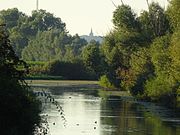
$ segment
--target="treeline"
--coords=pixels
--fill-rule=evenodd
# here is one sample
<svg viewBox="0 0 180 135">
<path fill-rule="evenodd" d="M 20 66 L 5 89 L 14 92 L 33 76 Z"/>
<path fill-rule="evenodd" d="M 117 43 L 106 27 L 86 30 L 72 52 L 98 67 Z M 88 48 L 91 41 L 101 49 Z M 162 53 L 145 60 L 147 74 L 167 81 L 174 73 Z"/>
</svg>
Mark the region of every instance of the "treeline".
<svg viewBox="0 0 180 135">
<path fill-rule="evenodd" d="M 7 30 L 9 31 L 10 35 L 10 39 L 17 55 L 27 61 L 48 61 L 56 59 L 63 60 L 67 60 L 70 56 L 67 55 L 71 55 L 73 56 L 79 54 L 81 50 L 80 49 L 81 47 L 87 44 L 86 40 L 82 39 L 77 35 L 71 36 L 66 29 L 66 25 L 65 24 L 61 19 L 56 17 L 52 14 L 44 10 L 32 11 L 32 14 L 29 16 L 21 12 L 16 8 L 5 10 L 0 11 L 0 21 L 7 24 Z"/>
<path fill-rule="evenodd" d="M 157 3 L 150 3 L 148 11 L 143 11 L 138 17 L 130 7 L 131 6 L 125 5 L 118 6 L 113 15 L 113 20 L 114 28 L 105 38 L 105 40 L 101 47 L 103 57 L 107 67 L 104 75 L 100 79 L 100 84 L 105 87 L 118 88 L 129 91 L 134 95 L 140 98 L 157 101 L 161 101 L 166 104 L 170 105 L 172 107 L 177 107 L 180 100 L 179 93 L 180 95 L 180 77 L 179 79 L 180 71 L 180 4 L 180 0 L 171 0 L 166 11 L 164 8 L 163 8 Z"/>
<path fill-rule="evenodd" d="M 100 50 L 99 46 L 100 47 L 99 43 L 95 41 L 91 41 L 91 42 L 81 48 L 79 48 L 80 53 L 75 55 L 72 55 L 72 51 L 67 52 L 66 59 L 62 59 L 58 58 L 47 61 L 27 61 L 30 70 L 29 71 L 29 77 L 27 78 L 34 79 L 58 79 L 79 80 L 96 80 L 100 77 L 100 73 L 103 68 L 104 65 L 100 65 L 101 61 Z M 47 51 L 45 55 L 50 55 Z"/>
<path fill-rule="evenodd" d="M 143 99 L 158 101 L 160 101 L 173 107 L 179 106 L 180 82 L 180 38 L 179 40 L 180 34 L 180 0 L 171 0 L 166 10 L 157 3 L 150 3 L 147 11 L 142 11 L 139 16 L 127 5 L 122 5 L 117 7 L 113 14 L 113 20 L 114 28 L 110 33 L 105 36 L 104 41 L 101 45 L 94 41 L 88 43 L 77 35 L 73 36 L 69 35 L 65 27 L 65 23 L 62 22 L 60 18 L 57 18 L 43 10 L 37 11 L 33 11 L 31 16 L 27 16 L 16 9 L 11 9 L 0 12 L 1 20 L 7 21 L 9 32 L 12 34 L 11 39 L 13 41 L 16 53 L 26 61 L 43 61 L 47 63 L 43 64 L 30 64 L 32 70 L 29 71 L 33 74 L 37 74 L 40 73 L 49 75 L 62 76 L 67 79 L 99 79 L 101 86 L 113 89 L 117 89 L 129 91 L 133 95 Z"/>
<path fill-rule="evenodd" d="M 86 67 L 83 63 L 82 58 L 82 52 L 84 47 L 88 45 L 86 40 L 80 38 L 77 34 L 73 36 L 69 34 L 66 29 L 66 25 L 61 19 L 56 17 L 52 14 L 43 10 L 33 11 L 32 15 L 28 16 L 17 9 L 13 7 L 13 9 L 4 10 L 0 11 L 0 21 L 7 24 L 7 29 L 9 33 L 11 42 L 16 54 L 22 59 L 29 63 L 30 69 L 30 76 L 38 75 L 43 76 L 41 75 L 56 76 L 61 76 L 65 79 L 97 79 L 97 75 Z M 89 45 L 94 44 L 99 45 L 96 41 L 92 41 Z"/>
</svg>

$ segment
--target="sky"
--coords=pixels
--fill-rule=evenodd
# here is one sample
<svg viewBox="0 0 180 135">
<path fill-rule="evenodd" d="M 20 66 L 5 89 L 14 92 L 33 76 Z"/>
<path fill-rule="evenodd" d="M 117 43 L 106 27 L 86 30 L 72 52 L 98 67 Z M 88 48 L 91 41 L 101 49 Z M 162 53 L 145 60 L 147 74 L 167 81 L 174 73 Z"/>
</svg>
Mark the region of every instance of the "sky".
<svg viewBox="0 0 180 135">
<path fill-rule="evenodd" d="M 112 1 L 117 5 L 121 5 L 121 0 L 43 0 L 39 0 L 39 9 L 43 9 L 49 12 L 54 14 L 56 17 L 60 17 L 62 21 L 66 23 L 66 27 L 69 32 L 69 33 L 73 35 L 77 33 L 80 35 L 87 35 L 90 33 L 91 27 L 93 30 L 94 35 L 99 35 L 103 36 L 110 32 L 111 29 L 113 29 L 112 18 L 113 12 L 116 8 L 115 7 L 112 3 Z M 0 0 L 0 10 L 11 8 L 15 8 L 15 7 L 19 9 L 19 11 L 26 13 L 28 15 L 30 15 L 32 11 L 36 9 L 36 0 Z M 146 0 L 123 0 L 124 4 L 126 4 L 130 5 L 135 12 L 135 13 L 139 14 L 142 10 L 147 10 L 147 7 Z M 153 1 L 155 2 L 159 2 L 162 7 L 167 6 L 167 0 L 149 0 L 149 2 Z"/>
</svg>

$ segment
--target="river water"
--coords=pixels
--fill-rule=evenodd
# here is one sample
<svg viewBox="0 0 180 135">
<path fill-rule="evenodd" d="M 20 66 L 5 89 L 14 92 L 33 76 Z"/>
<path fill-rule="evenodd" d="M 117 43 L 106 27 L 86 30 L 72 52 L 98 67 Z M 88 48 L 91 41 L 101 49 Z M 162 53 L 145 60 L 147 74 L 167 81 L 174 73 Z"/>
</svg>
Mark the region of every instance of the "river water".
<svg viewBox="0 0 180 135">
<path fill-rule="evenodd" d="M 44 91 L 52 96 L 54 101 L 58 104 L 54 105 L 46 98 L 41 98 L 43 105 L 43 109 L 42 116 L 46 116 L 48 123 L 48 130 L 50 135 L 180 135 L 180 118 L 178 113 L 161 106 L 158 106 L 151 103 L 142 102 L 138 102 L 134 100 L 130 97 L 120 96 L 104 96 L 106 97 L 99 96 L 98 87 L 93 84 L 87 85 L 77 84 L 75 85 L 62 85 L 55 86 L 43 85 L 33 86 L 36 92 L 39 91 Z"/>
</svg>

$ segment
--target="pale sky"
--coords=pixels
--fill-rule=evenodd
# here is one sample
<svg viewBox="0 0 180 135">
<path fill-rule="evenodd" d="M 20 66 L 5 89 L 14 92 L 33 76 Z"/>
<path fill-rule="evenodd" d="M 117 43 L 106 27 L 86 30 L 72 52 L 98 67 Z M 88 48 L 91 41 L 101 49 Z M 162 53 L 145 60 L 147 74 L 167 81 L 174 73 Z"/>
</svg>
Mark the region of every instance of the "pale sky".
<svg viewBox="0 0 180 135">
<path fill-rule="evenodd" d="M 95 35 L 99 35 L 103 36 L 107 34 L 113 27 L 112 20 L 113 11 L 115 10 L 115 6 L 112 4 L 111 0 L 39 0 L 39 9 L 43 9 L 49 12 L 54 14 L 57 17 L 61 17 L 62 21 L 66 23 L 66 27 L 69 32 L 69 33 L 73 35 L 77 33 L 80 35 L 86 35 L 90 33 L 90 29 L 92 28 Z M 0 0 L 0 10 L 17 7 L 15 8 L 18 8 L 20 12 L 21 11 L 29 15 L 31 14 L 31 11 L 36 9 L 36 0 Z M 148 9 L 147 8 L 146 0 L 123 0 L 125 5 L 126 4 L 130 5 L 135 12 L 138 13 L 144 9 Z M 163 6 L 167 5 L 167 0 L 149 0 L 149 2 L 153 1 L 158 2 Z M 117 5 L 121 4 L 121 0 L 113 0 L 116 5 Z"/>
</svg>

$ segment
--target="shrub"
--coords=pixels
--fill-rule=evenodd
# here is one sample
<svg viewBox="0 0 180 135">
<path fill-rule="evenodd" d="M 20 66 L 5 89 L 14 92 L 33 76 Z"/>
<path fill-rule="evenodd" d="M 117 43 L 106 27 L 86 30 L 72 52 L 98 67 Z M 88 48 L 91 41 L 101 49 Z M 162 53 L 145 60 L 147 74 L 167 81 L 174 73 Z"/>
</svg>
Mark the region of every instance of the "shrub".
<svg viewBox="0 0 180 135">
<path fill-rule="evenodd" d="M 109 78 L 108 79 L 107 75 L 102 75 L 104 76 L 101 76 L 99 81 L 99 85 L 106 88 L 114 89 L 115 87 L 111 82 Z"/>
<path fill-rule="evenodd" d="M 145 94 L 153 100 L 160 100 L 165 97 L 170 98 L 173 93 L 172 88 L 173 90 L 173 85 L 169 80 L 167 77 L 168 76 L 160 75 L 157 77 L 155 77 L 147 81 L 146 80 L 145 89 Z"/>
<path fill-rule="evenodd" d="M 48 75 L 57 76 L 61 76 L 66 79 L 74 80 L 77 79 L 75 80 L 79 79 L 77 80 L 81 79 L 79 80 L 86 79 L 95 79 L 95 78 L 92 73 L 87 70 L 84 66 L 83 63 L 79 62 L 73 62 L 75 63 L 60 61 L 55 61 L 51 62 L 46 65 L 47 73 Z"/>
</svg>

